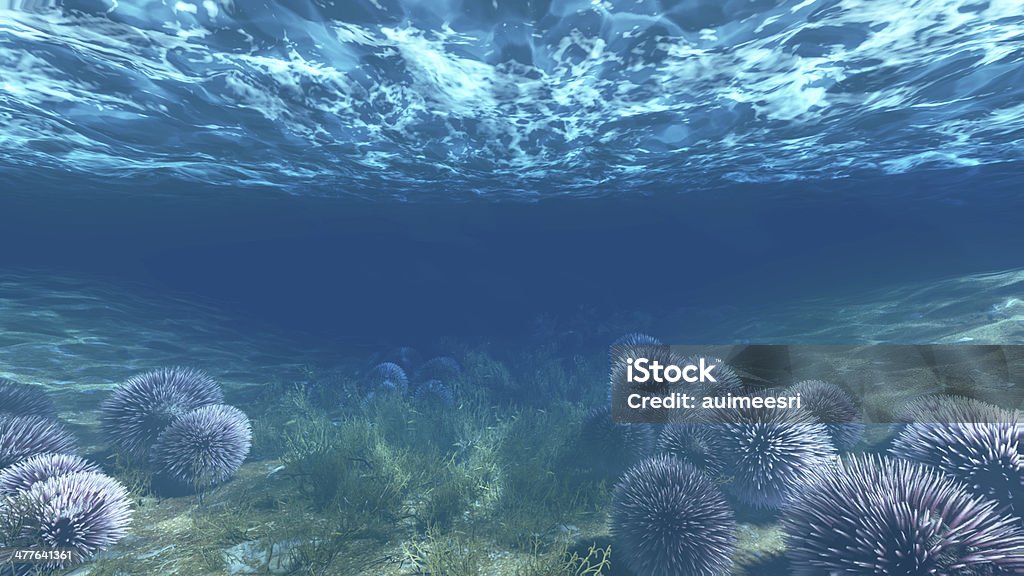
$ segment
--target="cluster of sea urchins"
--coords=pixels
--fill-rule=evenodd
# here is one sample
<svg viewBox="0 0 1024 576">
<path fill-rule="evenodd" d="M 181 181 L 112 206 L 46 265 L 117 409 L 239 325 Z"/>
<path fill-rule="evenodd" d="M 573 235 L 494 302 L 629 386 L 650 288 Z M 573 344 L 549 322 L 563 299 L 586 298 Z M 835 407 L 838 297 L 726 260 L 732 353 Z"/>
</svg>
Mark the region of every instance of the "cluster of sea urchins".
<svg viewBox="0 0 1024 576">
<path fill-rule="evenodd" d="M 363 400 L 364 405 L 368 405 L 377 397 L 390 395 L 407 396 L 418 402 L 431 402 L 447 407 L 454 405 L 455 397 L 451 384 L 461 376 L 462 368 L 458 361 L 449 356 L 439 356 L 420 363 L 420 354 L 408 346 L 397 349 L 387 356 L 394 361 L 385 361 L 374 366 L 365 376 L 366 394 Z"/>
<path fill-rule="evenodd" d="M 824 574 L 902 576 L 949 576 L 969 574 L 1006 575 L 1024 573 L 1024 533 L 1017 519 L 999 512 L 995 503 L 969 492 L 966 486 L 931 468 L 915 462 L 874 455 L 857 455 L 826 469 L 820 469 L 798 498 L 793 499 L 783 514 L 782 523 L 790 561 L 795 574 L 808 576 Z"/>
<path fill-rule="evenodd" d="M 74 454 L 74 439 L 57 420 L 53 404 L 41 389 L 0 379 L 0 405 L 22 415 L 16 416 L 0 412 L 0 548 L 43 551 L 59 550 L 68 555 L 32 565 L 16 563 L 1 567 L 0 573 L 23 574 L 46 572 L 78 564 L 118 541 L 126 534 L 130 521 L 130 507 L 126 489 L 115 480 L 101 473 L 98 466 Z"/>
<path fill-rule="evenodd" d="M 931 402 L 920 412 L 919 421 L 907 424 L 894 440 L 891 451 L 894 456 L 928 465 L 964 483 L 972 493 L 989 498 L 999 504 L 1002 510 L 1021 516 L 1024 511 L 1024 415 L 1015 410 L 1007 410 L 980 402 L 954 397 L 948 400 Z"/>
<path fill-rule="evenodd" d="M 198 370 L 177 367 L 160 369 L 133 376 L 119 386 L 101 406 L 101 424 L 111 443 L 127 454 L 146 458 L 159 477 L 199 490 L 225 481 L 235 473 L 248 454 L 251 442 L 251 428 L 248 418 L 238 409 L 223 404 L 223 395 L 219 386 L 213 379 Z"/>
</svg>

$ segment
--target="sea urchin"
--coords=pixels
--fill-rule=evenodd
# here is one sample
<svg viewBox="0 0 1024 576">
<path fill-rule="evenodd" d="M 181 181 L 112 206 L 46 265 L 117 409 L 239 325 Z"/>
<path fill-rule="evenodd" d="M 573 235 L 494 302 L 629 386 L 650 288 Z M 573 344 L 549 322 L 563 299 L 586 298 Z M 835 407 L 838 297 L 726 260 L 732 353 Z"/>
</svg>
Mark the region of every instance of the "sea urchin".
<svg viewBox="0 0 1024 576">
<path fill-rule="evenodd" d="M 849 450 L 860 440 L 865 427 L 861 419 L 860 411 L 849 394 L 841 387 L 833 383 L 815 380 L 806 380 L 793 385 L 785 390 L 784 395 L 789 396 L 801 395 L 803 409 L 809 411 L 817 422 L 824 424 L 836 447 L 840 450 Z"/>
<path fill-rule="evenodd" d="M 205 373 L 189 368 L 174 367 L 155 370 L 130 377 L 113 392 L 112 396 L 101 404 L 101 422 L 103 430 L 113 444 L 129 453 L 145 453 L 159 435 L 172 421 L 188 412 L 203 406 L 223 403 L 223 395 L 217 383 Z"/>
<path fill-rule="evenodd" d="M 251 443 L 251 428 L 249 420 L 243 412 L 234 407 L 225 405 L 211 405 L 199 408 L 177 419 L 161 433 L 151 452 L 151 461 L 157 471 L 194 488 L 202 488 L 218 484 L 231 477 L 247 457 Z"/>
<path fill-rule="evenodd" d="M 966 484 L 973 493 L 991 498 L 1013 513 L 1020 515 L 1024 510 L 1024 454 L 1024 424 L 1008 421 L 977 423 L 970 422 L 909 423 L 894 440 L 891 452 L 897 457 L 930 465 Z"/>
<path fill-rule="evenodd" d="M 31 488 L 35 483 L 47 480 L 52 477 L 80 472 L 100 472 L 99 466 L 75 455 L 65 454 L 44 453 L 30 457 L 6 468 L 0 470 L 0 496 L 9 495 Z"/>
<path fill-rule="evenodd" d="M 131 516 L 127 491 L 119 482 L 102 474 L 91 472 L 78 472 L 58 476 L 36 483 L 7 502 L 8 509 L 17 511 L 16 527 L 8 537 L 8 545 L 19 548 L 47 550 L 57 549 L 74 551 L 71 559 L 51 562 L 39 567 L 44 570 L 55 570 L 79 563 L 112 545 L 126 535 Z"/>
<path fill-rule="evenodd" d="M 782 523 L 792 566 L 796 575 L 841 574 L 845 576 L 956 576 L 968 574 L 1021 574 L 1024 569 L 1024 533 L 1015 518 L 998 514 L 995 503 L 970 494 L 963 485 L 937 471 L 917 463 L 873 455 L 852 457 L 828 469 L 817 471 L 814 480 L 783 514 Z"/>
<path fill-rule="evenodd" d="M 57 453 L 73 452 L 75 447 L 75 439 L 58 421 L 38 416 L 30 416 L 16 417 L 0 416 L 0 469 L 7 467 L 33 455 L 50 452 Z"/>
<path fill-rule="evenodd" d="M 56 409 L 52 401 L 45 393 L 41 387 L 19 383 L 5 378 L 0 378 L 0 413 L 6 413 L 13 416 L 39 416 L 51 419 L 56 418 Z"/>
<path fill-rule="evenodd" d="M 612 509 L 612 532 L 619 547 L 617 553 L 634 572 L 646 576 L 719 576 L 729 571 L 735 546 L 735 523 L 732 511 L 719 490 L 707 477 L 692 466 L 669 456 L 659 456 L 645 461 L 628 470 L 614 488 Z"/>
<path fill-rule="evenodd" d="M 810 473 L 830 462 L 835 455 L 835 451 L 824 425 L 815 422 L 810 414 L 799 409 L 755 408 L 739 408 L 716 411 L 713 431 L 724 464 L 724 475 L 732 479 L 725 488 L 741 502 L 759 508 L 778 508 L 796 493 Z"/>
<path fill-rule="evenodd" d="M 377 365 L 369 372 L 368 377 L 371 392 L 396 392 L 400 394 L 405 394 L 408 390 L 408 377 L 406 372 L 402 367 L 395 363 L 391 362 L 385 362 Z"/>
</svg>

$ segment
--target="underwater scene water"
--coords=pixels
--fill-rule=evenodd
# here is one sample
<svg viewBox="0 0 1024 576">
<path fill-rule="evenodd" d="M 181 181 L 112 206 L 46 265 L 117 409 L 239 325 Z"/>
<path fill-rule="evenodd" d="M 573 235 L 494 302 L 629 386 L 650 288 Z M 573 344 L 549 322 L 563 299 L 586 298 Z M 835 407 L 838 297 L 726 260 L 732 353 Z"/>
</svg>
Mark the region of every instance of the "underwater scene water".
<svg viewBox="0 0 1024 576">
<path fill-rule="evenodd" d="M 1024 375 L 1024 148 L 1024 6 L 1013 0 L 537 0 L 202 0 L 0 0 L 0 575 L 685 576 L 1002 576 L 1024 573 Z M 717 365 L 717 381 L 685 389 L 719 399 L 802 397 L 800 407 L 711 409 L 667 417 L 654 409 L 620 418 L 626 361 L 641 357 Z M 827 362 L 800 363 L 822 345 L 843 347 Z"/>
</svg>

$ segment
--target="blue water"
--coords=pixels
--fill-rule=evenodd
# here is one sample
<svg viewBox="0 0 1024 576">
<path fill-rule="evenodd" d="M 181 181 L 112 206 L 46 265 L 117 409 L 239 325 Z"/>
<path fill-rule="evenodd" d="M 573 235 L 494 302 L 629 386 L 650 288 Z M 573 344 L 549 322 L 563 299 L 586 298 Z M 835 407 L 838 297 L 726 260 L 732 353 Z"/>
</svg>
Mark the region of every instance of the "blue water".
<svg viewBox="0 0 1024 576">
<path fill-rule="evenodd" d="M 1019 0 L 481 0 L 0 0 L 0 376 L 45 386 L 97 459 L 105 446 L 96 433 L 96 408 L 118 381 L 155 366 L 190 365 L 209 371 L 253 418 L 276 425 L 273 386 L 361 377 L 394 347 L 412 345 L 429 355 L 485 350 L 523 380 L 550 367 L 524 366 L 534 354 L 564 370 L 571 422 L 603 394 L 604 379 L 580 367 L 604 365 L 608 343 L 627 332 L 643 330 L 669 343 L 1024 342 L 1024 11 Z M 282 455 L 258 447 L 242 476 L 258 492 Z M 353 417 L 344 406 L 323 409 L 334 422 Z M 157 520 L 175 517 L 157 506 Z"/>
<path fill-rule="evenodd" d="M 35 188 L 27 184 L 0 197 L 5 224 L 4 266 L 17 270 L 39 268 L 80 276 L 143 283 L 149 289 L 210 301 L 239 318 L 257 319 L 283 331 L 304 333 L 317 339 L 379 345 L 432 340 L 444 336 L 502 341 L 531 334 L 539 317 L 561 319 L 564 329 L 586 333 L 594 327 L 572 324 L 582 311 L 593 321 L 629 313 L 645 313 L 660 331 L 687 342 L 758 339 L 757 330 L 731 333 L 737 320 L 762 320 L 784 305 L 797 308 L 808 299 L 881 300 L 906 306 L 930 304 L 886 292 L 974 274 L 1017 270 L 1024 266 L 1024 236 L 1020 222 L 1024 204 L 1014 185 L 1016 171 L 1006 165 L 967 170 L 940 170 L 874 178 L 736 186 L 725 190 L 666 191 L 652 195 L 494 203 L 479 199 L 464 203 L 435 201 L 407 204 L 255 194 L 243 189 L 190 189 L 179 195 L 167 182 L 128 191 Z M 936 294 L 933 303 L 953 294 L 982 311 L 1019 292 L 994 297 L 980 292 Z M 874 338 L 847 319 L 839 342 Z M 955 332 L 964 319 L 948 317 L 948 333 Z M 595 334 L 594 345 L 607 346 L 607 334 Z M 799 312 L 782 322 L 799 322 Z"/>
</svg>

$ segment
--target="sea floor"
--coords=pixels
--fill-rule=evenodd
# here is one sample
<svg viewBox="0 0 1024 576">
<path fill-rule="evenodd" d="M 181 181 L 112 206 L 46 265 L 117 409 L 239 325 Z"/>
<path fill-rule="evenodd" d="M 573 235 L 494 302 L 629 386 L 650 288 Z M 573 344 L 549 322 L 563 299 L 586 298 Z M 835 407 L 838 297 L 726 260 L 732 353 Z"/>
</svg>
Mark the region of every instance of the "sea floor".
<svg viewBox="0 0 1024 576">
<path fill-rule="evenodd" d="M 727 341 L 806 343 L 901 342 L 1019 343 L 1024 335 L 1024 270 L 888 288 L 853 300 L 819 298 L 751 311 L 738 306 L 624 315 L 614 323 L 573 317 L 540 323 L 537 337 L 510 348 L 440 339 L 420 347 L 459 359 L 464 371 L 452 384 L 453 405 L 383 395 L 368 399 L 359 382 L 371 365 L 388 356 L 388 349 L 311 347 L 225 315 L 215 307 L 180 298 L 155 296 L 143 286 L 116 285 L 38 274 L 0 276 L 0 376 L 44 387 L 57 404 L 60 419 L 78 436 L 81 452 L 131 488 L 135 504 L 132 534 L 97 560 L 68 572 L 77 575 L 172 574 L 474 575 L 621 574 L 607 529 L 610 488 L 625 462 L 595 466 L 579 432 L 588 411 L 605 403 L 606 352 L 569 351 L 554 335 L 575 332 L 615 335 L 634 330 L 652 332 L 666 342 Z M 128 376 L 154 368 L 179 365 L 204 369 L 224 386 L 226 401 L 247 412 L 255 428 L 251 456 L 231 481 L 199 495 L 162 494 L 143 467 L 116 457 L 99 431 L 98 408 L 110 391 Z M 741 515 L 736 573 L 785 574 L 774 565 L 784 546 L 770 515 Z M 686 320 L 698 316 L 716 321 L 696 334 Z M 886 428 L 870 432 L 868 444 L 885 442 Z"/>
</svg>

